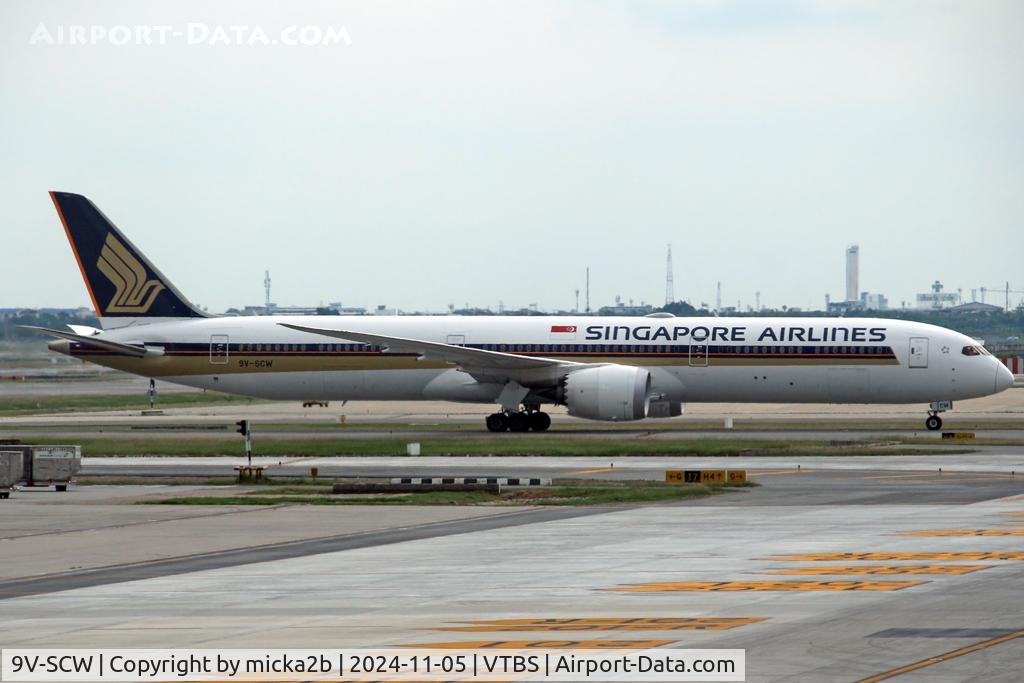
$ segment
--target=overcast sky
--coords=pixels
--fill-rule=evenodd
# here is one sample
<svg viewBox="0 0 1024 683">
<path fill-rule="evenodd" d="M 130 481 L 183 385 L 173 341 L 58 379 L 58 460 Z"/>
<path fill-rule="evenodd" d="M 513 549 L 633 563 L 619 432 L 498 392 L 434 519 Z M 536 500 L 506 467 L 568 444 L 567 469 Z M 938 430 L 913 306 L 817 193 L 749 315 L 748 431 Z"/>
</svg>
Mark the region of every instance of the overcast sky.
<svg viewBox="0 0 1024 683">
<path fill-rule="evenodd" d="M 861 245 L 861 289 L 885 293 L 896 307 L 939 278 L 949 289 L 1010 285 L 1024 291 L 1024 2 L 987 0 L 575 2 L 66 2 L 9 0 L 0 4 L 0 237 L 0 306 L 84 306 L 89 300 L 46 191 L 56 189 L 89 195 L 188 297 L 212 310 L 263 302 L 263 271 L 271 270 L 275 302 L 305 306 L 327 301 L 442 311 L 447 305 L 571 307 L 589 264 L 594 308 L 615 297 L 664 303 L 665 244 L 673 244 L 676 298 L 712 303 L 720 279 L 725 304 L 752 304 L 759 289 L 763 304 L 820 307 L 826 293 L 843 298 L 845 246 Z M 196 34 L 161 45 L 56 44 L 59 27 L 169 26 L 188 32 Z M 289 26 L 343 29 L 348 39 L 322 46 L 246 44 L 257 26 L 273 41 Z M 249 26 L 246 36 L 229 46 L 201 40 L 218 27 Z"/>
</svg>

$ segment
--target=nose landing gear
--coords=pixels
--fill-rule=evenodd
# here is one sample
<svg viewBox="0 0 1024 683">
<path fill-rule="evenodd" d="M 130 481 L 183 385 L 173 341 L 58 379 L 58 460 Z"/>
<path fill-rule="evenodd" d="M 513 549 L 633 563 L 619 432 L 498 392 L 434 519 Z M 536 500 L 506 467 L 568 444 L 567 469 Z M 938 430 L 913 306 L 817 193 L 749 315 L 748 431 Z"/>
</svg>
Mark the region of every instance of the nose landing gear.
<svg viewBox="0 0 1024 683">
<path fill-rule="evenodd" d="M 938 401 L 932 402 L 929 406 L 929 415 L 925 422 L 926 428 L 931 431 L 936 431 L 942 428 L 943 422 L 938 414 L 952 409 L 953 406 L 952 401 Z"/>
<path fill-rule="evenodd" d="M 549 415 L 537 409 L 530 410 L 504 411 L 488 415 L 485 421 L 487 428 L 490 432 L 502 432 L 506 431 L 519 432 L 533 431 L 538 432 L 546 431 L 550 426 L 551 420 Z"/>
</svg>

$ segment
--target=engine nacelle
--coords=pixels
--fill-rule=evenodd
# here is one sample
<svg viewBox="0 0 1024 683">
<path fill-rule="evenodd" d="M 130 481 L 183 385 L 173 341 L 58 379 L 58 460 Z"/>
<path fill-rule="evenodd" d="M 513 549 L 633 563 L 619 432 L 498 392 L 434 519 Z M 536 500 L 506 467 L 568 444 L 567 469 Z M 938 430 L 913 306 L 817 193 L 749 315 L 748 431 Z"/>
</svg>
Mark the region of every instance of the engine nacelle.
<svg viewBox="0 0 1024 683">
<path fill-rule="evenodd" d="M 679 401 L 657 400 L 653 400 L 648 403 L 647 417 L 652 418 L 670 418 L 682 415 L 683 409 L 682 405 Z"/>
<path fill-rule="evenodd" d="M 650 373 L 645 369 L 621 365 L 604 365 L 575 371 L 566 376 L 564 391 L 564 400 L 570 415 L 594 420 L 615 421 L 627 421 L 646 418 L 648 397 L 651 381 Z"/>
</svg>

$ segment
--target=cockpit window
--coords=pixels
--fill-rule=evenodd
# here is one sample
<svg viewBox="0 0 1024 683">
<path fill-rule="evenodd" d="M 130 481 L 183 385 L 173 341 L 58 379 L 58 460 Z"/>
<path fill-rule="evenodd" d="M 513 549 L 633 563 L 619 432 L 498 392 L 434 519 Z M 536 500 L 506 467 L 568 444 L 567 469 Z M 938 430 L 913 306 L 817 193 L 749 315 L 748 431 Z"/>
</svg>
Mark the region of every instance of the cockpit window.
<svg viewBox="0 0 1024 683">
<path fill-rule="evenodd" d="M 964 346 L 962 350 L 962 354 L 966 356 L 975 356 L 982 355 L 982 353 L 977 346 Z"/>
</svg>

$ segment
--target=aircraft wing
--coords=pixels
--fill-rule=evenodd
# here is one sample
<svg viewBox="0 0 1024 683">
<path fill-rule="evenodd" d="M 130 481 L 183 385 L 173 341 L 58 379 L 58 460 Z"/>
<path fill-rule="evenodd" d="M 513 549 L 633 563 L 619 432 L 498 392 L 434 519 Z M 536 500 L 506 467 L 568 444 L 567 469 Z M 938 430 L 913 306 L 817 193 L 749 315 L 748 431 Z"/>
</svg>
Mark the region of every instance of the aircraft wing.
<svg viewBox="0 0 1024 683">
<path fill-rule="evenodd" d="M 554 383 L 569 371 L 580 368 L 585 364 L 548 358 L 529 356 L 471 348 L 443 343 L 343 330 L 316 328 L 285 323 L 277 323 L 282 326 L 299 331 L 369 344 L 383 346 L 385 353 L 416 353 L 420 360 L 439 361 L 455 364 L 481 381 L 501 381 L 514 380 L 524 383 Z"/>
<path fill-rule="evenodd" d="M 120 353 L 136 357 L 144 357 L 148 355 L 159 355 L 163 353 L 155 349 L 148 349 L 144 346 L 99 339 L 93 336 L 86 336 L 42 327 L 22 325 L 21 327 L 39 332 L 47 335 L 101 349 Z"/>
</svg>

